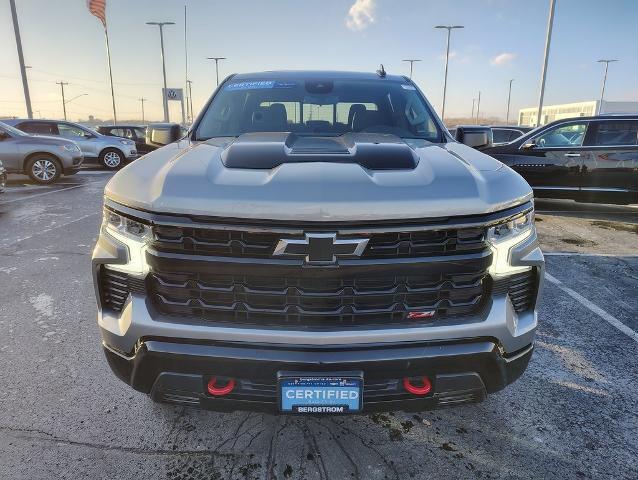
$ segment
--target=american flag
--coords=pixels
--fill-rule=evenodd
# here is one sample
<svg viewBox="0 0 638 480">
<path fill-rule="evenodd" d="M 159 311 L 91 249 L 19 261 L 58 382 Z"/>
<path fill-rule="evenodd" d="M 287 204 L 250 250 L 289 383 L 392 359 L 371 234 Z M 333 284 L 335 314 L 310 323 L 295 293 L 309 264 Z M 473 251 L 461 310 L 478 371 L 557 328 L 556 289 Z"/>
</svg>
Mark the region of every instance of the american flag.
<svg viewBox="0 0 638 480">
<path fill-rule="evenodd" d="M 91 14 L 98 18 L 105 27 L 106 25 L 106 13 L 105 15 L 106 0 L 87 0 L 87 6 Z"/>
</svg>

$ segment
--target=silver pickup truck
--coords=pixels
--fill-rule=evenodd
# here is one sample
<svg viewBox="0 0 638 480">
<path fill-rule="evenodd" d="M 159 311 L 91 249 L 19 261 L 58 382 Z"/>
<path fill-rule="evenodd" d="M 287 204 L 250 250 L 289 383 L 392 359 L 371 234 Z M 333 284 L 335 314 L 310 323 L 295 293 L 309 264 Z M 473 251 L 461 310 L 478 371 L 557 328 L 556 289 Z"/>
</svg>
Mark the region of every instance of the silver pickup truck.
<svg viewBox="0 0 638 480">
<path fill-rule="evenodd" d="M 230 76 L 220 85 L 185 138 L 151 130 L 149 137 L 167 144 L 116 173 L 105 189 L 104 219 L 93 255 L 93 272 L 98 305 L 98 322 L 106 358 L 117 377 L 159 401 L 226 411 L 240 409 L 298 414 L 367 412 L 377 410 L 413 410 L 480 401 L 520 377 L 532 356 L 537 319 L 537 301 L 545 264 L 536 239 L 532 190 L 519 175 L 501 163 L 469 147 L 480 143 L 481 132 L 465 132 L 463 145 L 451 137 L 419 89 L 408 78 L 380 73 L 322 72 L 268 72 Z"/>
</svg>

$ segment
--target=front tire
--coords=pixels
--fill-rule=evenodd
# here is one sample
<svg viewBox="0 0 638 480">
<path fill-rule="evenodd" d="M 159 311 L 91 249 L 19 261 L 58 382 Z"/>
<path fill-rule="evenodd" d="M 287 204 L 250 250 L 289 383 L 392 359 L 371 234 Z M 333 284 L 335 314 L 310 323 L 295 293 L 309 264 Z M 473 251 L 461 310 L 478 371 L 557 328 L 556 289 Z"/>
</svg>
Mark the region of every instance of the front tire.
<svg viewBox="0 0 638 480">
<path fill-rule="evenodd" d="M 61 166 L 57 159 L 48 155 L 37 155 L 28 160 L 26 172 L 32 180 L 39 184 L 45 185 L 47 184 L 51 184 L 58 180 L 62 172 Z"/>
<path fill-rule="evenodd" d="M 109 148 L 102 151 L 99 158 L 101 164 L 108 169 L 113 170 L 119 169 L 123 164 L 124 160 L 124 156 L 122 152 L 118 150 L 113 148 Z"/>
</svg>

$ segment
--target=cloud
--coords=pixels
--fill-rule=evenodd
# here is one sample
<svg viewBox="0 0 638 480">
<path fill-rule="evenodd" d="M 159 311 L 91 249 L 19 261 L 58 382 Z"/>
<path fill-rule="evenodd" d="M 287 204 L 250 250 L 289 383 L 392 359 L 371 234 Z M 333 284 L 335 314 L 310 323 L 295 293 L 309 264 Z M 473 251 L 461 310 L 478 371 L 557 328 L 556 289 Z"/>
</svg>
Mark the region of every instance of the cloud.
<svg viewBox="0 0 638 480">
<path fill-rule="evenodd" d="M 506 65 L 512 62 L 517 56 L 515 53 L 509 53 L 505 52 L 500 54 L 496 56 L 490 61 L 491 65 L 496 66 L 501 66 Z"/>
<path fill-rule="evenodd" d="M 360 31 L 366 28 L 375 21 L 375 8 L 376 10 L 375 0 L 356 0 L 349 10 L 346 22 L 346 26 L 353 31 Z"/>
</svg>

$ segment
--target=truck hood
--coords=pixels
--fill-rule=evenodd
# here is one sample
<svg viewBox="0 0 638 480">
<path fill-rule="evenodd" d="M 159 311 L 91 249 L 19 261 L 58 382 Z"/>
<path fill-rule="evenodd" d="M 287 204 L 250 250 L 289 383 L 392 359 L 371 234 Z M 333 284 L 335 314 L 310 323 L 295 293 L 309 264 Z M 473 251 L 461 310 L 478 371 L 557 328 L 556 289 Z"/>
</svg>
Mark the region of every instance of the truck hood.
<svg viewBox="0 0 638 480">
<path fill-rule="evenodd" d="M 106 186 L 104 195 L 111 200 L 129 207 L 153 212 L 253 219 L 268 219 L 286 221 L 323 221 L 327 222 L 393 220 L 414 219 L 490 213 L 521 204 L 532 199 L 532 190 L 522 177 L 498 161 L 467 146 L 454 142 L 435 144 L 422 140 L 404 140 L 416 159 L 411 168 L 374 170 L 353 162 L 335 161 L 333 156 L 316 151 L 311 161 L 283 161 L 271 168 L 230 168 L 225 165 L 231 147 L 241 141 L 234 138 L 218 138 L 203 142 L 179 141 L 148 154 L 119 171 Z M 381 144 L 382 140 L 376 137 L 372 143 Z M 390 143 L 396 145 L 398 137 L 393 137 Z M 363 135 L 353 142 L 365 141 Z"/>
</svg>

